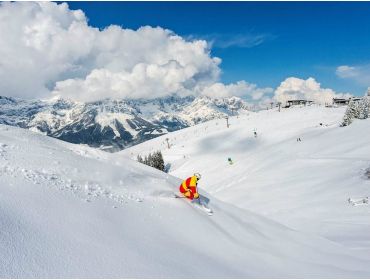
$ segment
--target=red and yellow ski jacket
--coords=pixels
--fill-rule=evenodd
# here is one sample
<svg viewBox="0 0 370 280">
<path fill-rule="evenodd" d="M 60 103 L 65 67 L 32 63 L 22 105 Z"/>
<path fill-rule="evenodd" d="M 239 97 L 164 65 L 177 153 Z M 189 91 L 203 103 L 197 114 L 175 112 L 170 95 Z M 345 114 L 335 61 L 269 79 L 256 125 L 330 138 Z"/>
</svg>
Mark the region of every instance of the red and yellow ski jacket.
<svg viewBox="0 0 370 280">
<path fill-rule="evenodd" d="M 197 194 L 197 182 L 198 180 L 196 176 L 192 176 L 183 181 L 181 185 L 180 186 L 180 190 L 183 194 L 184 193 L 188 191 L 189 191 L 193 194 Z"/>
</svg>

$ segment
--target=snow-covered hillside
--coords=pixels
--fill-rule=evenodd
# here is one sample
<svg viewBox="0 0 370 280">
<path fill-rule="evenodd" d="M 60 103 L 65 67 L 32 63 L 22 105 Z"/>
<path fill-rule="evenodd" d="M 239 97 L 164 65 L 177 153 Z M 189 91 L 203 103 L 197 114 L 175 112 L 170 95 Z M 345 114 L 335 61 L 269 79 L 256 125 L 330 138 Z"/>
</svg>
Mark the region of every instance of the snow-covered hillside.
<svg viewBox="0 0 370 280">
<path fill-rule="evenodd" d="M 166 135 L 172 145 L 168 150 L 163 136 L 121 152 L 132 158 L 158 149 L 162 150 L 165 162 L 171 164 L 170 174 L 182 178 L 198 171 L 203 175 L 200 186 L 217 198 L 223 201 L 257 213 L 294 229 L 319 236 L 345 246 L 346 250 L 370 257 L 370 204 L 361 204 L 356 207 L 347 202 L 348 198 L 362 199 L 370 195 L 370 179 L 365 173 L 370 167 L 370 120 L 357 120 L 348 127 L 339 127 L 345 108 L 329 108 L 312 106 L 308 107 L 284 109 L 280 112 L 273 110 L 263 111 L 229 119 L 230 128 L 226 128 L 226 120 L 215 120 Z M 229 157 L 233 160 L 232 166 L 228 162 Z M 254 129 L 257 133 L 257 138 L 254 137 Z"/>
<path fill-rule="evenodd" d="M 174 191 L 180 183 L 179 179 L 130 160 L 118 153 L 110 154 L 79 145 L 71 144 L 23 129 L 0 125 L 0 278 L 70 278 L 183 277 L 223 277 L 370 277 L 369 259 L 343 245 L 318 236 L 291 229 L 273 220 L 222 202 L 201 190 L 201 193 L 209 198 L 214 215 L 209 216 L 182 199 L 171 198 L 169 194 Z M 235 166 L 224 165 L 216 174 L 209 173 L 214 165 L 222 165 L 217 158 L 224 160 L 223 153 L 233 147 L 231 143 L 218 146 L 218 136 L 222 133 L 221 124 L 215 126 L 210 135 L 211 125 L 200 126 L 182 132 L 189 136 L 178 149 L 187 149 L 186 156 L 194 156 L 197 161 L 184 161 L 177 169 L 186 168 L 190 171 L 192 163 L 199 162 L 201 151 L 208 166 L 203 165 L 204 180 L 200 185 L 211 190 L 212 184 L 211 175 L 220 178 L 222 174 L 232 182 L 227 171 L 241 167 L 241 154 L 229 155 L 235 158 Z M 248 124 L 245 123 L 247 139 L 241 138 L 237 141 L 241 147 L 245 147 L 244 141 L 250 144 Z M 266 209 L 275 204 L 270 194 L 261 204 Z M 234 187 L 221 180 L 217 187 L 229 188 L 231 194 Z M 261 133 L 257 143 L 264 143 L 263 137 L 269 131 L 264 131 L 261 125 Z M 326 126 L 318 136 L 335 130 Z M 246 197 L 252 192 L 253 186 L 248 192 L 234 190 Z M 201 143 L 204 136 L 211 137 L 209 144 Z M 234 181 L 248 175 L 248 169 Z M 256 171 L 263 167 L 261 162 L 254 167 Z M 229 132 L 233 131 L 237 119 L 235 119 Z M 196 146 L 190 150 L 190 139 Z M 282 202 L 290 201 L 288 193 Z M 234 131 L 230 137 L 242 132 Z M 307 141 L 303 136 L 302 146 Z M 354 168 L 350 165 L 346 165 L 349 170 Z M 280 185 L 271 183 L 272 188 Z M 283 152 L 277 150 L 275 156 Z M 174 145 L 170 151 L 177 149 Z"/>
</svg>

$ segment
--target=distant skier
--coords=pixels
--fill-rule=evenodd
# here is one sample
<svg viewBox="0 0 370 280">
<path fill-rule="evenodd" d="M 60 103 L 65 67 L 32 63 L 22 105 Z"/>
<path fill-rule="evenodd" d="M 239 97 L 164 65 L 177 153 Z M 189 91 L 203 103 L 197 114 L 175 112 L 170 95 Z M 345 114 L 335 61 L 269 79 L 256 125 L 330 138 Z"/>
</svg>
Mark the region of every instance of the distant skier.
<svg viewBox="0 0 370 280">
<path fill-rule="evenodd" d="M 233 162 L 231 158 L 228 158 L 228 162 L 231 166 L 233 163 Z"/>
<path fill-rule="evenodd" d="M 180 192 L 186 197 L 191 200 L 200 198 L 199 197 L 199 194 L 197 190 L 197 186 L 198 182 L 201 178 L 201 176 L 199 173 L 195 173 L 194 175 L 190 177 L 183 181 L 179 188 Z"/>
<path fill-rule="evenodd" d="M 258 132 L 254 131 L 254 137 L 257 138 L 257 133 Z"/>
</svg>

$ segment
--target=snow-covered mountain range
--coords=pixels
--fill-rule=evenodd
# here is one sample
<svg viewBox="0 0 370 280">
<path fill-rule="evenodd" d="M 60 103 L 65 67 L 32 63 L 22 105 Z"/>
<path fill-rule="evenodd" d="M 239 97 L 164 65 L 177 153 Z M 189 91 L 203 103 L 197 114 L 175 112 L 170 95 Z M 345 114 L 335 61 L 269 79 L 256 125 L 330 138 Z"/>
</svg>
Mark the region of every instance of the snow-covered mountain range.
<svg viewBox="0 0 370 280">
<path fill-rule="evenodd" d="M 220 99 L 212 99 L 208 97 L 183 97 L 173 96 L 149 100 L 113 100 L 109 99 L 97 102 L 85 103 L 75 102 L 57 98 L 46 100 L 34 100 L 30 101 L 0 96 L 0 124 L 4 124 L 22 127 L 54 137 L 71 143 L 86 144 L 93 147 L 97 147 L 109 151 L 117 151 L 167 133 L 172 131 L 217 118 L 239 114 L 247 112 L 248 104 L 241 99 L 236 97 Z"/>
</svg>

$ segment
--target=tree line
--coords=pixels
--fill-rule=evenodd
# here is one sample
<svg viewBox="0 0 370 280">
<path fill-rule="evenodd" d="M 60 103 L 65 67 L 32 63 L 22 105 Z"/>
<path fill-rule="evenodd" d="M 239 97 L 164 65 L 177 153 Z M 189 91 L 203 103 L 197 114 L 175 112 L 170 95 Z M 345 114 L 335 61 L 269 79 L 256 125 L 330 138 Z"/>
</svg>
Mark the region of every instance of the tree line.
<svg viewBox="0 0 370 280">
<path fill-rule="evenodd" d="M 141 155 L 138 155 L 137 157 L 137 161 L 139 162 L 155 168 L 157 169 L 165 172 L 165 166 L 162 153 L 160 152 L 162 151 L 156 151 L 152 153 L 151 153 L 143 158 Z"/>
</svg>

